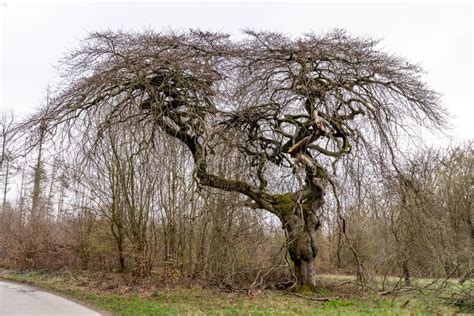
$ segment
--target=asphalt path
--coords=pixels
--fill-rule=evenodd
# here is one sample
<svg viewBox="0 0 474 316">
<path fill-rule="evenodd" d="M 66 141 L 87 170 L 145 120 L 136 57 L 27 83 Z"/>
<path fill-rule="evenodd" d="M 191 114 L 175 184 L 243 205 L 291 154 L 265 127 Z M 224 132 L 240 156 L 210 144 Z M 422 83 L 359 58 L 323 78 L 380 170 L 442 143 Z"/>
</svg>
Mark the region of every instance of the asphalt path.
<svg viewBox="0 0 474 316">
<path fill-rule="evenodd" d="M 0 315 L 3 316 L 50 316 L 55 315 L 76 316 L 99 316 L 100 314 L 81 305 L 61 297 L 41 290 L 33 287 L 12 283 L 0 281 Z"/>
</svg>

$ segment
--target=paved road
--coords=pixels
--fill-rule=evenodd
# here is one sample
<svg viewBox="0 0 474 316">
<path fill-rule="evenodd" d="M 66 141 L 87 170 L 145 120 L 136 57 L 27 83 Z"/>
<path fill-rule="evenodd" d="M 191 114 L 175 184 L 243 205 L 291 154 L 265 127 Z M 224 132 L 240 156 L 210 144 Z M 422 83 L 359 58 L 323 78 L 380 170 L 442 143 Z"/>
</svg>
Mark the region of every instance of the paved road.
<svg viewBox="0 0 474 316">
<path fill-rule="evenodd" d="M 78 304 L 47 292 L 42 291 L 32 287 L 0 281 L 0 315 L 3 316 L 50 316 L 54 315 L 77 316 L 99 316 L 100 314 Z"/>
</svg>

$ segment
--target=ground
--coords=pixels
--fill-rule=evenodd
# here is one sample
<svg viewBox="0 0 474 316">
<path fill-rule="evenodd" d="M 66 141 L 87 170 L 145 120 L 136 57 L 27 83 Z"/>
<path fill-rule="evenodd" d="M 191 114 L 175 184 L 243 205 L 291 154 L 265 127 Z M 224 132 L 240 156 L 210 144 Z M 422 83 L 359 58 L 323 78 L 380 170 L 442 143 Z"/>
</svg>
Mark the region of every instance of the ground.
<svg viewBox="0 0 474 316">
<path fill-rule="evenodd" d="M 115 315 L 172 315 L 176 314 L 207 315 L 358 315 L 423 315 L 430 314 L 453 315 L 459 313 L 474 313 L 474 306 L 467 304 L 457 305 L 430 294 L 410 291 L 384 295 L 367 289 L 363 290 L 352 282 L 352 278 L 345 276 L 320 276 L 318 280 L 320 285 L 318 292 L 313 297 L 331 299 L 327 301 L 313 301 L 306 296 L 296 296 L 288 292 L 271 290 L 253 291 L 250 294 L 246 291 L 225 291 L 201 286 L 197 283 L 166 285 L 151 279 L 137 283 L 124 280 L 123 275 L 113 274 L 106 275 L 80 272 L 42 273 L 35 272 L 19 273 L 0 269 L 0 279 L 31 284 L 82 302 L 98 310 Z M 464 290 L 472 286 L 472 280 L 463 286 Z M 426 279 L 419 282 L 428 282 Z"/>
</svg>

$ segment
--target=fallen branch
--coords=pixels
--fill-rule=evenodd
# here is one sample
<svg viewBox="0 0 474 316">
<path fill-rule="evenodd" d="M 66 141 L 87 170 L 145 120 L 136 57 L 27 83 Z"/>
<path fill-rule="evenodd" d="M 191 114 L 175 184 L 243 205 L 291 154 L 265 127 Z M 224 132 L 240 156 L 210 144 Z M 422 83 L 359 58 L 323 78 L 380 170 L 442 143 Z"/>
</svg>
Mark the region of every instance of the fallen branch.
<svg viewBox="0 0 474 316">
<path fill-rule="evenodd" d="M 379 295 L 384 296 L 386 295 L 398 293 L 412 291 L 419 291 L 419 289 L 412 287 L 404 287 L 402 288 L 393 289 L 389 290 L 380 292 L 378 292 Z"/>
<path fill-rule="evenodd" d="M 283 293 L 287 295 L 292 295 L 300 298 L 312 301 L 323 302 L 328 302 L 337 299 L 337 298 L 319 297 L 312 297 L 303 295 L 296 293 L 287 291 Z"/>
</svg>

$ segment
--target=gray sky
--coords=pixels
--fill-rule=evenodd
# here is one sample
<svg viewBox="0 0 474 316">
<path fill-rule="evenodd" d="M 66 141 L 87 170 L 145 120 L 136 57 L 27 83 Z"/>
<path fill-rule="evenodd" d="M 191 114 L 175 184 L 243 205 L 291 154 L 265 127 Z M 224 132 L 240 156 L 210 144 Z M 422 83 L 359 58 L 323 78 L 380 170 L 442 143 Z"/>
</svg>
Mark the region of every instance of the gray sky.
<svg viewBox="0 0 474 316">
<path fill-rule="evenodd" d="M 67 51 L 78 46 L 80 40 L 90 31 L 110 29 L 139 30 L 150 28 L 157 30 L 197 28 L 222 31 L 239 36 L 239 30 L 245 28 L 279 31 L 292 35 L 298 35 L 309 31 L 322 32 L 335 28 L 345 28 L 350 34 L 365 35 L 383 39 L 379 47 L 384 50 L 404 57 L 423 66 L 427 72 L 424 78 L 430 86 L 443 95 L 443 102 L 453 116 L 451 133 L 456 141 L 474 139 L 474 109 L 472 93 L 472 34 L 472 6 L 469 2 L 451 3 L 430 3 L 422 2 L 390 3 L 380 2 L 364 3 L 352 2 L 346 3 L 302 2 L 275 3 L 267 2 L 260 3 L 244 2 L 239 3 L 221 2 L 206 3 L 122 2 L 81 2 L 63 1 L 59 3 L 0 0 L 0 109 L 10 108 L 23 113 L 30 113 L 43 102 L 46 86 L 53 85 L 57 78 L 54 66 Z"/>
</svg>

